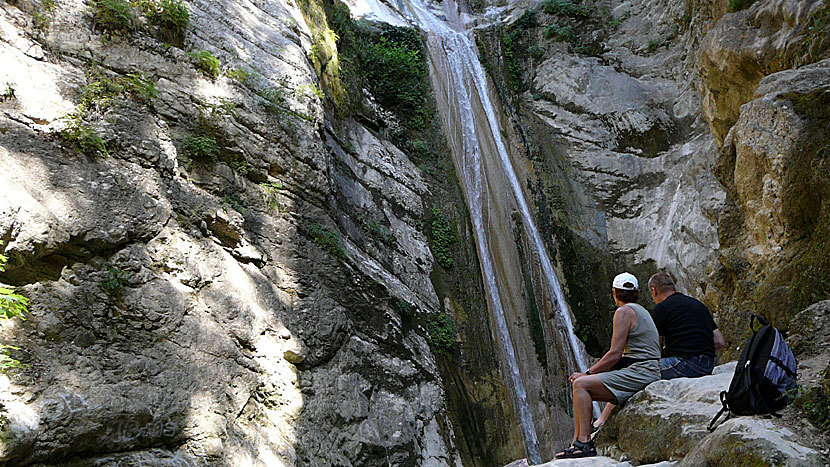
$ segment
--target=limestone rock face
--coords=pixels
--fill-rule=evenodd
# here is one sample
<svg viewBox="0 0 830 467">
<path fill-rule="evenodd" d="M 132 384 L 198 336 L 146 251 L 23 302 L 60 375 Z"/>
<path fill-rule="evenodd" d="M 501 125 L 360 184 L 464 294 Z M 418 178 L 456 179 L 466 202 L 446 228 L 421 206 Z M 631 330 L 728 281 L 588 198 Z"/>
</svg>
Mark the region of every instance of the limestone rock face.
<svg viewBox="0 0 830 467">
<path fill-rule="evenodd" d="M 15 92 L 0 102 L 0 238 L 9 261 L 1 281 L 20 287 L 31 300 L 28 320 L 3 323 L 2 341 L 26 349 L 16 356 L 31 366 L 17 378 L 0 377 L 0 463 L 41 463 L 57 465 L 447 465 L 458 462 L 441 379 L 421 324 L 443 308 L 430 278 L 434 262 L 423 226 L 429 185 L 402 151 L 353 121 L 335 131 L 323 121 L 323 104 L 311 91 L 317 79 L 307 57 L 311 52 L 310 33 L 295 2 L 188 2 L 191 21 L 182 48 L 165 45 L 146 30 L 106 34 L 93 24 L 87 1 L 61 1 L 59 8 L 44 11 L 40 2 L 22 1 L 0 5 L 0 81 Z M 122 83 L 134 73 L 154 82 L 158 95 L 145 101 L 123 91 L 88 109 L 89 125 L 110 154 L 84 155 L 59 135 L 81 98 L 81 87 L 107 79 Z M 252 81 L 203 76 L 185 51 L 211 50 L 225 72 L 244 68 Z M 183 140 L 209 128 L 223 150 L 217 162 L 197 160 L 183 148 Z M 35 13 L 48 16 L 48 27 L 33 27 Z"/>
<path fill-rule="evenodd" d="M 822 243 L 827 227 L 827 155 L 822 148 L 827 144 L 825 104 L 830 97 L 830 61 L 825 60 L 815 64 L 770 75 L 761 81 L 754 99 L 741 107 L 740 116 L 724 142 L 716 172 L 729 193 L 728 206 L 719 220 L 721 244 L 720 261 L 722 266 L 710 295 L 726 314 L 753 307 L 784 324 L 798 310 L 827 295 L 823 273 L 826 269 L 826 250 Z M 729 331 L 739 339 L 745 333 L 742 320 L 740 328 Z M 771 305 L 772 297 L 788 306 L 778 307 Z"/>
<path fill-rule="evenodd" d="M 717 141 L 721 144 L 730 128 L 738 119 L 740 106 L 752 99 L 758 83 L 764 76 L 790 67 L 801 46 L 810 12 L 824 4 L 820 1 L 766 1 L 754 3 L 749 9 L 725 15 L 708 33 L 701 42 L 697 62 L 701 77 L 702 110 L 704 117 L 711 127 Z"/>
<path fill-rule="evenodd" d="M 599 446 L 616 445 L 611 451 L 618 448 L 630 459 L 640 462 L 653 462 L 669 459 L 682 459 L 677 465 L 715 465 L 736 460 L 757 462 L 761 465 L 812 466 L 824 465 L 822 455 L 810 446 L 810 441 L 770 418 L 748 416 L 734 417 L 718 426 L 712 434 L 707 431 L 709 420 L 720 410 L 719 393 L 727 389 L 734 370 L 734 362 L 716 368 L 712 376 L 656 381 L 630 399 L 624 408 L 612 417 L 596 438 Z"/>
<path fill-rule="evenodd" d="M 509 4 L 511 24 L 479 27 L 480 47 L 491 64 L 491 73 L 512 120 L 508 134 L 519 179 L 527 181 L 526 196 L 534 201 L 536 217 L 552 255 L 557 258 L 572 309 L 576 316 L 578 333 L 592 353 L 599 356 L 610 341 L 610 316 L 606 291 L 613 275 L 627 269 L 643 281 L 662 268 L 671 272 L 686 293 L 703 296 L 706 271 L 714 265 L 719 244 L 716 225 L 726 194 L 711 172 L 717 157 L 717 145 L 701 114 L 694 57 L 701 37 L 719 6 L 696 1 L 687 8 L 683 3 L 654 0 L 635 0 L 588 8 L 585 16 L 576 17 L 550 11 L 543 5 L 535 5 L 532 14 L 524 3 Z M 499 36 L 510 37 L 514 67 L 495 44 Z M 496 65 L 515 72 L 495 73 Z"/>
</svg>

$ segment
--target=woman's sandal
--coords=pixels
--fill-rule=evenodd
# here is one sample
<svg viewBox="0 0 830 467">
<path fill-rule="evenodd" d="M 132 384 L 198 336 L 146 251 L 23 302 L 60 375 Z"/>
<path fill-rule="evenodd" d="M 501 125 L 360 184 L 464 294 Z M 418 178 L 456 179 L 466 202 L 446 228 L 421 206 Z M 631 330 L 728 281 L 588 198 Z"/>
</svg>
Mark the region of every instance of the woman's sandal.
<svg viewBox="0 0 830 467">
<path fill-rule="evenodd" d="M 579 458 L 596 456 L 597 452 L 592 440 L 584 443 L 576 440 L 572 445 L 556 455 L 555 458 L 558 459 Z"/>
</svg>

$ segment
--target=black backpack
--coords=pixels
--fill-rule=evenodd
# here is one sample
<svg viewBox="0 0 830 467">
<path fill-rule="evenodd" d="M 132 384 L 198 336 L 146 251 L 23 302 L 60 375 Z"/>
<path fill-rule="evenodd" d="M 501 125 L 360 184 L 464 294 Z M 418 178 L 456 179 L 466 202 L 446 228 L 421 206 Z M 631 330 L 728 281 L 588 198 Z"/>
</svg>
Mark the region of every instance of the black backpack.
<svg viewBox="0 0 830 467">
<path fill-rule="evenodd" d="M 775 412 L 785 407 L 792 400 L 797 384 L 797 361 L 780 332 L 759 315 L 753 315 L 750 321 L 750 327 L 754 334 L 747 340 L 737 365 L 728 390 L 720 393 L 720 397 L 723 407 L 709 425 L 709 432 L 714 431 L 716 422 L 724 412 L 730 412 L 724 421 L 728 420 L 732 414 L 739 415 L 770 414 L 778 416 Z M 762 326 L 759 330 L 755 331 L 753 324 L 756 318 Z"/>
</svg>

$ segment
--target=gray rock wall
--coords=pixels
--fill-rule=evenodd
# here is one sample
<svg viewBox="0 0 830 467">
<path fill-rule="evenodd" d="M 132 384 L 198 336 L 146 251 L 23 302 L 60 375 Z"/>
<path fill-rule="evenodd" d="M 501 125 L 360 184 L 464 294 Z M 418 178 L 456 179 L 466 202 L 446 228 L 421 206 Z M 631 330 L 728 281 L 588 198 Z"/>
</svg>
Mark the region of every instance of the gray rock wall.
<svg viewBox="0 0 830 467">
<path fill-rule="evenodd" d="M 312 91 L 317 79 L 306 56 L 311 53 L 311 34 L 295 2 L 188 2 L 191 20 L 181 48 L 162 43 L 145 23 L 130 33 L 107 33 L 92 22 L 89 6 L 80 1 L 59 1 L 51 11 L 43 3 L 22 1 L 0 6 L 0 80 L 14 88 L 14 97 L 0 102 L 0 234 L 10 261 L 1 281 L 20 287 L 31 299 L 28 320 L 3 323 L 2 340 L 23 348 L 16 356 L 31 366 L 14 377 L 2 377 L 3 432 L 0 459 L 11 465 L 37 463 L 60 465 L 447 465 L 459 462 L 441 378 L 422 323 L 444 308 L 431 281 L 433 261 L 424 227 L 425 205 L 431 193 L 418 168 L 400 150 L 355 122 L 343 122 L 336 130 L 325 122 L 323 103 Z M 58 136 L 68 123 L 64 117 L 82 100 L 82 85 L 122 79 L 140 72 L 159 89 L 147 103 L 124 91 L 87 113 L 86 124 L 102 138 L 110 156 L 81 154 Z M 209 127 L 221 148 L 217 162 L 188 158 L 182 142 Z M 207 49 L 219 59 L 223 72 L 246 69 L 250 79 L 204 76 L 185 52 Z M 368 218 L 389 231 L 384 237 L 366 227 Z M 49 27 L 35 27 L 35 15 L 48 15 Z"/>
</svg>

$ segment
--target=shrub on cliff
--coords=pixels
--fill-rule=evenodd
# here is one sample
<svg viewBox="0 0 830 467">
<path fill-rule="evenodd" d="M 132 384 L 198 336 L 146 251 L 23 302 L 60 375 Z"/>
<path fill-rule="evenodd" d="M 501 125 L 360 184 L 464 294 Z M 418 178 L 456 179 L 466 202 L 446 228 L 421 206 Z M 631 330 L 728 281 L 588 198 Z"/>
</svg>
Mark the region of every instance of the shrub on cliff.
<svg viewBox="0 0 830 467">
<path fill-rule="evenodd" d="M 212 79 L 215 79 L 220 74 L 220 62 L 218 58 L 213 55 L 209 50 L 201 50 L 197 52 L 191 52 L 187 54 L 193 59 L 195 66 L 207 76 Z"/>
<path fill-rule="evenodd" d="M 442 212 L 438 207 L 433 207 L 432 212 L 432 248 L 434 256 L 437 262 L 446 269 L 452 267 L 453 261 L 449 247 L 455 240 L 454 233 L 450 224 Z"/>
<path fill-rule="evenodd" d="M 135 16 L 131 5 L 127 2 L 120 0 L 93 0 L 90 5 L 92 9 L 93 19 L 96 24 L 106 31 L 113 32 L 127 32 L 133 30 L 135 25 Z"/>
<path fill-rule="evenodd" d="M 194 160 L 209 161 L 215 162 L 219 155 L 219 147 L 215 139 L 209 136 L 187 136 L 182 142 L 182 147 L 184 155 Z"/>
<path fill-rule="evenodd" d="M 425 109 L 427 88 L 426 83 L 426 68 L 422 54 L 420 37 L 414 28 L 390 27 L 384 30 L 379 39 L 368 46 L 365 60 L 368 82 L 373 93 L 385 105 L 394 109 L 401 115 L 407 116 L 410 126 L 417 130 L 426 128 L 428 120 Z"/>
<path fill-rule="evenodd" d="M 430 320 L 427 325 L 427 338 L 429 343 L 438 351 L 444 353 L 451 353 L 456 340 L 457 330 L 455 323 L 448 315 L 441 313 Z"/>
<path fill-rule="evenodd" d="M 0 318 L 5 320 L 16 318 L 25 319 L 24 315 L 27 313 L 28 298 L 16 293 L 11 289 L 0 287 Z M 10 369 L 26 367 L 20 361 L 10 356 L 10 350 L 20 350 L 17 347 L 3 344 L 0 347 L 0 372 L 4 373 Z M 0 255 L 0 272 L 4 272 L 7 259 L 5 255 Z"/>
<path fill-rule="evenodd" d="M 140 0 L 139 5 L 147 17 L 149 23 L 159 28 L 159 31 L 163 39 L 171 42 L 175 42 L 180 44 L 183 40 L 189 21 L 189 11 L 181 0 Z"/>
</svg>

